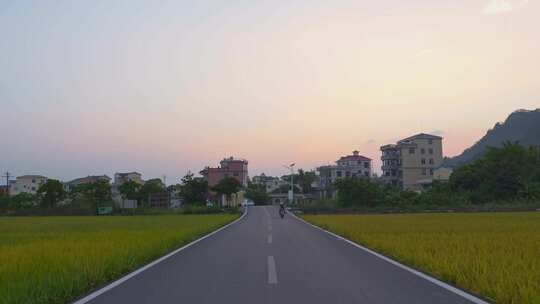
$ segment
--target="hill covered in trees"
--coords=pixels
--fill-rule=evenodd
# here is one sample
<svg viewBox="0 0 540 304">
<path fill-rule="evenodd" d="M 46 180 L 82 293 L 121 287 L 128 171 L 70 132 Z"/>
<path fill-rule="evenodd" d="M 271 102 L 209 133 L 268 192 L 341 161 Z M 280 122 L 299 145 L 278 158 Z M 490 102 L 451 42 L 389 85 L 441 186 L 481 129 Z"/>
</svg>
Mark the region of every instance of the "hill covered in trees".
<svg viewBox="0 0 540 304">
<path fill-rule="evenodd" d="M 451 167 L 458 167 L 462 165 L 467 164 L 483 155 L 486 151 L 488 147 L 501 147 L 504 142 L 519 142 L 519 144 L 526 146 L 540 146 L 540 109 L 534 110 L 518 110 L 509 115 L 507 119 L 502 123 L 498 123 L 483 136 L 479 141 L 459 155 L 451 158 L 445 158 L 444 162 L 444 166 Z"/>
</svg>

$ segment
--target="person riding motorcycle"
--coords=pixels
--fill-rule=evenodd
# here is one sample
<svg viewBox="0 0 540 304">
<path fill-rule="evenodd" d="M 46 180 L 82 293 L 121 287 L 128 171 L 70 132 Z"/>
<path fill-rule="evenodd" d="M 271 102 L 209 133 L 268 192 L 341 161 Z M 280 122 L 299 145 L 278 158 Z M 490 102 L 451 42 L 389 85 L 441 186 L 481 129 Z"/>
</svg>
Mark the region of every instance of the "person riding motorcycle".
<svg viewBox="0 0 540 304">
<path fill-rule="evenodd" d="M 280 202 L 280 206 L 279 213 L 282 219 L 284 217 L 285 213 L 286 209 L 285 211 L 285 206 L 283 202 Z"/>
</svg>

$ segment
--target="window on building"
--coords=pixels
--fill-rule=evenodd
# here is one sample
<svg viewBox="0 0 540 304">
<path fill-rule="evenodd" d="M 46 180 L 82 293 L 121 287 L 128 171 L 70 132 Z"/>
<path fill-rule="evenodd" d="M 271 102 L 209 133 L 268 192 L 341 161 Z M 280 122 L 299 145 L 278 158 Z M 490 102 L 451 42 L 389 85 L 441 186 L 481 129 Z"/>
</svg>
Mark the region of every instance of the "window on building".
<svg viewBox="0 0 540 304">
<path fill-rule="evenodd" d="M 36 183 L 36 180 L 34 179 L 32 179 L 32 183 Z"/>
<path fill-rule="evenodd" d="M 433 144 L 433 140 L 431 139 L 429 139 L 428 142 L 428 144 L 431 144 L 429 145 Z"/>
<path fill-rule="evenodd" d="M 422 164 L 426 164 L 426 159 L 422 158 L 421 161 Z"/>
<path fill-rule="evenodd" d="M 401 177 L 403 176 L 403 171 L 399 170 L 398 172 L 398 176 Z"/>
<path fill-rule="evenodd" d="M 34 187 L 32 187 L 31 190 L 34 191 L 37 189 Z"/>
<path fill-rule="evenodd" d="M 428 170 L 430 171 L 430 175 L 433 176 L 434 174 L 434 170 L 432 169 Z"/>
<path fill-rule="evenodd" d="M 364 176 L 369 177 L 369 172 L 365 171 L 367 172 L 364 172 Z"/>
<path fill-rule="evenodd" d="M 369 162 L 364 162 L 364 168 L 369 168 Z"/>
<path fill-rule="evenodd" d="M 409 148 L 409 154 L 415 154 L 415 148 Z"/>
<path fill-rule="evenodd" d="M 392 176 L 396 176 L 396 172 L 397 174 L 396 170 L 391 170 L 391 174 Z"/>
<path fill-rule="evenodd" d="M 342 177 L 342 172 L 340 171 L 336 171 L 337 178 L 338 177 Z"/>
<path fill-rule="evenodd" d="M 427 175 L 427 170 L 428 169 L 424 168 L 422 170 L 422 175 Z"/>
<path fill-rule="evenodd" d="M 434 152 L 432 148 L 429 148 L 428 152 L 429 150 L 429 154 L 433 154 Z"/>
<path fill-rule="evenodd" d="M 234 175 L 232 176 L 238 177 L 239 175 L 240 174 L 236 172 L 232 174 Z"/>
<path fill-rule="evenodd" d="M 229 177 L 229 175 L 230 174 L 226 173 L 225 172 L 224 177 Z"/>
<path fill-rule="evenodd" d="M 425 154 L 425 152 L 426 152 L 424 148 L 421 148 L 421 154 Z"/>
<path fill-rule="evenodd" d="M 361 165 L 361 161 L 357 161 L 357 165 Z"/>
<path fill-rule="evenodd" d="M 345 175 L 346 177 L 350 177 L 351 176 L 351 172 L 347 171 L 346 170 Z"/>
<path fill-rule="evenodd" d="M 390 171 L 385 171 L 385 176 L 390 176 Z"/>
<path fill-rule="evenodd" d="M 430 158 L 432 159 L 429 159 L 429 164 L 434 164 L 434 159 Z"/>
</svg>

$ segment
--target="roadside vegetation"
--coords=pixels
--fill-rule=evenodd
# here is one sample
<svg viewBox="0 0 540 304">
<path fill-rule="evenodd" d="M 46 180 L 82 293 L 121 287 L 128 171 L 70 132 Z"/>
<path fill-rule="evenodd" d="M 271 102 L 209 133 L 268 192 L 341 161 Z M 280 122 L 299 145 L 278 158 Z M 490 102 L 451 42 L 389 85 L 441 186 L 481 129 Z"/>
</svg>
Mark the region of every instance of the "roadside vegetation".
<svg viewBox="0 0 540 304">
<path fill-rule="evenodd" d="M 97 215 L 99 207 L 110 207 L 112 211 L 110 214 L 123 215 L 185 214 L 236 213 L 238 208 L 222 208 L 207 202 L 209 189 L 220 195 L 224 195 L 230 200 L 232 194 L 237 192 L 241 189 L 241 185 L 235 178 L 225 178 L 218 184 L 210 189 L 206 180 L 189 173 L 182 178 L 181 183 L 166 187 L 160 179 L 151 179 L 142 184 L 132 181 L 127 181 L 118 187 L 122 202 L 115 202 L 112 198 L 112 188 L 107 180 L 99 180 L 93 183 L 79 185 L 71 188 L 69 192 L 65 191 L 62 183 L 57 180 L 49 179 L 39 187 L 36 194 L 22 193 L 13 196 L 9 196 L 0 194 L 0 215 Z M 169 208 L 159 208 L 151 207 L 149 203 L 150 196 L 164 193 L 182 201 L 181 207 Z M 121 208 L 126 200 L 137 202 L 137 208 Z"/>
<path fill-rule="evenodd" d="M 534 210 L 540 207 L 540 147 L 525 147 L 515 143 L 506 143 L 500 148 L 488 148 L 487 152 L 482 157 L 467 165 L 457 168 L 451 176 L 449 182 L 445 183 L 436 182 L 428 189 L 419 193 L 411 191 L 404 191 L 395 187 L 387 186 L 365 178 L 347 178 L 339 180 L 333 185 L 338 193 L 336 200 L 325 200 L 300 206 L 303 211 L 309 213 L 332 212 L 401 212 L 435 210 L 487 211 L 494 210 Z"/>
<path fill-rule="evenodd" d="M 304 215 L 305 219 L 316 225 L 340 235 L 449 283 L 482 296 L 496 303 L 540 303 L 540 212 L 515 213 L 419 214 L 364 215 Z"/>
<path fill-rule="evenodd" d="M 0 217 L 0 299 L 0 303 L 65 303 L 153 260 L 238 218 L 238 214 L 144 216 L 114 217 Z"/>
</svg>

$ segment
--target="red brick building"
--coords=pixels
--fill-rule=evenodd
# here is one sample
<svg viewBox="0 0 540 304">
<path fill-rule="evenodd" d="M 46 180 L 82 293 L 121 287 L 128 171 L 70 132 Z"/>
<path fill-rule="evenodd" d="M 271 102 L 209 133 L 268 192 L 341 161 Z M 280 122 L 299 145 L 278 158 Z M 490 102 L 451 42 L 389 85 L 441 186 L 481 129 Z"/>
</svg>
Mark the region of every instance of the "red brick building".
<svg viewBox="0 0 540 304">
<path fill-rule="evenodd" d="M 216 168 L 207 167 L 199 173 L 206 179 L 208 183 L 209 187 L 213 187 L 226 177 L 232 177 L 236 179 L 245 187 L 247 187 L 248 173 L 248 160 L 238 159 L 232 157 L 223 159 L 220 163 L 220 166 Z"/>
</svg>

